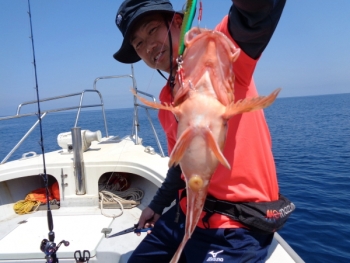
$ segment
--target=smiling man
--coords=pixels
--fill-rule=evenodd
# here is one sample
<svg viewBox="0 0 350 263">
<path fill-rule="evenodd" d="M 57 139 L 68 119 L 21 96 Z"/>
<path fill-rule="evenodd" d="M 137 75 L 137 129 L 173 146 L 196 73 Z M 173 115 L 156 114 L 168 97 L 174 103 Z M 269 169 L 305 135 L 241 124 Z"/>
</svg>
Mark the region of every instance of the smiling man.
<svg viewBox="0 0 350 263">
<path fill-rule="evenodd" d="M 171 46 L 167 40 L 168 29 L 165 23 L 164 18 L 161 14 L 156 14 L 151 17 L 147 16 L 142 19 L 132 27 L 136 30 L 131 30 L 130 42 L 137 54 L 149 67 L 170 73 L 170 67 L 169 60 L 171 53 L 176 54 L 177 48 L 178 50 L 179 39 L 182 21 L 182 16 L 178 14 L 175 14 L 172 20 L 168 20 L 169 25 L 172 38 L 172 42 Z"/>
<path fill-rule="evenodd" d="M 239 214 L 222 210 L 219 205 L 225 204 L 232 208 L 242 203 L 258 207 L 260 203 L 269 204 L 280 200 L 275 164 L 271 148 L 271 140 L 269 130 L 263 112 L 259 110 L 248 114 L 240 114 L 229 120 L 226 144 L 224 150 L 224 154 L 233 169 L 229 170 L 219 165 L 212 177 L 208 191 L 210 198 L 206 204 L 213 201 L 218 205 L 214 213 L 209 213 L 206 206 L 196 229 L 184 249 L 180 262 L 205 262 L 214 260 L 226 262 L 264 262 L 275 230 L 256 231 L 255 227 L 239 220 Z M 176 59 L 183 16 L 181 12 L 174 11 L 170 2 L 166 0 L 126 0 L 121 4 L 116 17 L 116 23 L 124 38 L 120 49 L 114 54 L 114 58 L 121 63 L 134 63 L 142 60 L 150 67 L 170 74 L 166 84 L 160 92 L 159 98 L 162 103 L 172 103 L 174 97 L 173 90 L 176 80 Z M 258 60 L 271 38 L 280 18 L 286 0 L 233 0 L 231 8 L 215 29 L 226 35 L 241 51 L 240 56 L 233 65 L 235 80 L 234 86 L 236 100 L 258 96 L 253 78 L 253 74 Z M 185 183 L 181 177 L 181 169 L 177 166 L 170 168 L 164 182 L 149 205 L 143 211 L 139 220 L 139 228 L 154 226 L 152 232 L 146 236 L 130 257 L 129 263 L 150 262 L 169 262 L 182 240 L 184 233 L 184 225 L 186 218 L 186 198 Z M 159 110 L 159 120 L 167 136 L 168 150 L 170 154 L 177 140 L 177 122 L 171 111 Z M 179 199 L 178 204 L 163 214 L 163 209 L 171 204 L 174 199 Z M 257 215 L 251 214 L 252 219 Z"/>
</svg>

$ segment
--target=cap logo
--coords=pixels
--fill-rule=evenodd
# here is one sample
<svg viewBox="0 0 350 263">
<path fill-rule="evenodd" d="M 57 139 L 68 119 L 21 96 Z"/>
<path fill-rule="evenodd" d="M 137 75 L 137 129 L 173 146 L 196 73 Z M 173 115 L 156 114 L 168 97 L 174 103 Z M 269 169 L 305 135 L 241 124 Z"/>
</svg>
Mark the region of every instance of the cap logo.
<svg viewBox="0 0 350 263">
<path fill-rule="evenodd" d="M 117 18 L 116 22 L 118 27 L 120 27 L 120 25 L 122 21 L 122 16 L 120 13 L 117 17 Z"/>
</svg>

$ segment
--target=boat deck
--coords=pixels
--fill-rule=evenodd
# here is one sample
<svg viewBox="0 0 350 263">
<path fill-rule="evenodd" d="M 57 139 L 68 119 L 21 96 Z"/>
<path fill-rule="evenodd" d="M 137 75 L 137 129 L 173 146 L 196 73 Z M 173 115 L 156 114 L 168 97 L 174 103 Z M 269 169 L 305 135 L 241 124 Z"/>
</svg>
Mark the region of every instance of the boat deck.
<svg viewBox="0 0 350 263">
<path fill-rule="evenodd" d="M 105 235 L 101 232 L 103 228 L 112 228 L 111 234 L 132 226 L 138 221 L 142 206 L 131 209 L 124 209 L 123 215 L 114 219 L 101 215 L 101 210 L 98 208 L 79 208 L 63 207 L 56 210 L 52 210 L 55 238 L 56 244 L 63 240 L 69 241 L 69 246 L 61 245 L 57 253 L 60 262 L 75 262 L 73 256 L 75 251 L 80 250 L 89 250 L 91 257 L 90 262 L 125 262 L 132 251 L 142 239 L 132 233 L 111 238 L 105 238 Z M 47 221 L 46 211 L 37 211 L 36 213 L 19 216 L 1 222 L 0 227 L 0 262 L 15 262 L 12 260 L 31 260 L 27 262 L 42 262 L 44 255 L 40 248 L 41 241 L 46 238 L 49 232 Z M 120 214 L 120 209 L 110 209 L 103 211 L 107 214 Z M 21 249 L 18 249 L 18 245 L 21 245 Z"/>
<path fill-rule="evenodd" d="M 82 251 L 86 250 L 90 251 L 91 258 L 89 262 L 115 262 L 126 263 L 133 250 L 141 241 L 146 234 L 142 232 L 141 237 L 131 233 L 110 238 L 105 238 L 105 235 L 101 232 L 103 228 L 112 228 L 111 234 L 121 231 L 137 223 L 139 217 L 144 206 L 140 206 L 132 209 L 124 209 L 123 215 L 114 219 L 101 215 L 101 211 L 98 207 L 81 208 L 61 207 L 60 209 L 52 210 L 55 236 L 55 242 L 57 243 L 63 240 L 69 241 L 69 246 L 61 245 L 57 253 L 60 262 L 75 263 L 74 252 L 78 250 Z M 16 260 L 27 260 L 24 262 L 42 262 L 44 258 L 44 254 L 40 249 L 40 244 L 43 239 L 47 239 L 48 229 L 46 211 L 38 211 L 34 213 L 20 216 L 15 216 L 8 220 L 0 222 L 0 263 L 12 263 Z M 266 263 L 286 263 L 303 262 L 302 260 L 276 232 Z M 120 214 L 120 209 L 107 209 L 103 212 L 107 214 Z M 22 249 L 17 249 L 20 244 Z"/>
</svg>

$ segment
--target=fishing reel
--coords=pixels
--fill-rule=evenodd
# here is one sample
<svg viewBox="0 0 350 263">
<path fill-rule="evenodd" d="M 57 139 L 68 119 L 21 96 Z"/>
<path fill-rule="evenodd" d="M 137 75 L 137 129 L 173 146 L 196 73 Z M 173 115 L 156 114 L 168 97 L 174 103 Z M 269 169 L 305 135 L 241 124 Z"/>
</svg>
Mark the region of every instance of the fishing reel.
<svg viewBox="0 0 350 263">
<path fill-rule="evenodd" d="M 64 240 L 62 240 L 56 247 L 56 243 L 53 242 L 48 240 L 49 239 L 43 239 L 40 246 L 40 250 L 46 254 L 45 259 L 46 259 L 48 263 L 53 263 L 58 262 L 56 257 L 56 253 L 61 245 L 62 244 L 66 245 L 64 246 L 69 246 L 69 242 Z"/>
</svg>

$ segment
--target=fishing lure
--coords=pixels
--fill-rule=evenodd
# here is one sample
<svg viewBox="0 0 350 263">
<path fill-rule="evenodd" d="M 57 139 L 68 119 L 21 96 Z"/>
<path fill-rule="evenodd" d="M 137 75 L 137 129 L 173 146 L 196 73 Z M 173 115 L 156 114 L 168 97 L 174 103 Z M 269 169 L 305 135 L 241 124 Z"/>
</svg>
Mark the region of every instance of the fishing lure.
<svg viewBox="0 0 350 263">
<path fill-rule="evenodd" d="M 197 4 L 197 0 L 188 0 L 187 2 L 181 29 L 180 34 L 180 39 L 178 53 L 178 58 L 176 59 L 178 66 L 177 72 L 178 80 L 178 81 L 183 88 L 183 76 L 184 74 L 182 66 L 183 61 L 182 60 L 182 55 L 184 51 L 185 46 L 184 42 L 184 38 L 187 31 L 191 28 L 192 22 L 194 18 L 195 13 Z M 200 7 L 198 19 L 199 21 L 201 20 L 202 12 L 202 5 L 200 1 Z"/>
<path fill-rule="evenodd" d="M 186 5 L 186 9 L 185 9 L 183 21 L 180 34 L 180 42 L 178 52 L 178 56 L 180 56 L 183 54 L 185 46 L 184 43 L 184 37 L 186 33 L 191 27 L 192 23 L 195 13 L 197 4 L 197 0 L 188 0 Z"/>
</svg>

